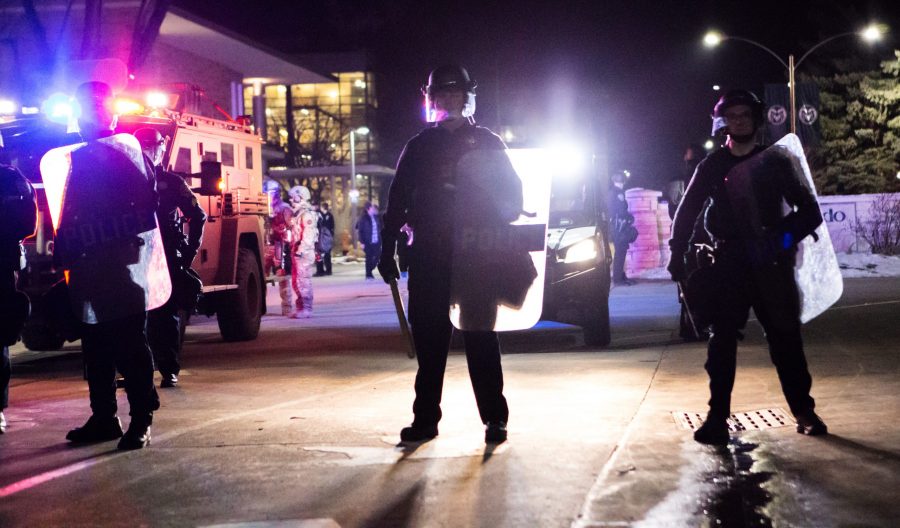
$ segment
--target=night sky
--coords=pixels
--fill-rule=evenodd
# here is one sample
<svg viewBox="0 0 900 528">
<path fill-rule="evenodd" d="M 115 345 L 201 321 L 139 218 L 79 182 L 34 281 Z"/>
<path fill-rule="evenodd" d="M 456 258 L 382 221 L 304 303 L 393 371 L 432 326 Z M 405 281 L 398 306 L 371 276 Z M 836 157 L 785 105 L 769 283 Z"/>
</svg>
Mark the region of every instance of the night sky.
<svg viewBox="0 0 900 528">
<path fill-rule="evenodd" d="M 207 1 L 177 0 L 173 4 L 288 54 L 368 49 L 381 79 L 378 96 L 382 112 L 378 127 L 386 164 L 393 165 L 405 141 L 422 127 L 420 89 L 430 69 L 447 62 L 462 63 L 479 83 L 476 118 L 481 125 L 496 129 L 500 124 L 527 124 L 541 134 L 573 137 L 602 149 L 599 138 L 605 134 L 611 169 L 628 168 L 634 175 L 633 185 L 660 186 L 678 166 L 686 144 L 707 140 L 710 112 L 719 95 L 711 86 L 751 88 L 761 96 L 764 83 L 787 82 L 786 69 L 764 51 L 739 41 L 727 41 L 714 51 L 702 47 L 701 38 L 709 28 L 758 41 L 786 60 L 789 52 L 799 56 L 826 37 L 858 29 L 875 20 L 891 25 L 889 39 L 873 47 L 854 37 L 844 37 L 817 49 L 798 69 L 798 73 L 830 73 L 832 60 L 842 56 L 870 69 L 892 56 L 900 29 L 900 3 L 891 0 L 794 2 L 748 1 L 517 2 L 497 1 L 329 1 L 255 2 L 221 0 L 212 11 Z"/>
</svg>

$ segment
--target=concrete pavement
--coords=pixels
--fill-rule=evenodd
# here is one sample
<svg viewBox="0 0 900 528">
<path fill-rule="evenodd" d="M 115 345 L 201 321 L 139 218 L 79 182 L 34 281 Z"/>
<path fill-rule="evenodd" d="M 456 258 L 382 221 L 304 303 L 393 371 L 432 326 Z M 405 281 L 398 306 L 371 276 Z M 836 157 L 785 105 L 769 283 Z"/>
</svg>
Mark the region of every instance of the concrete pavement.
<svg viewBox="0 0 900 528">
<path fill-rule="evenodd" d="M 336 266 L 336 276 L 315 279 L 315 317 L 306 321 L 266 315 L 260 340 L 241 346 L 221 342 L 214 321 L 198 317 L 188 331 L 183 387 L 162 392 L 164 406 L 156 418 L 153 446 L 139 453 L 118 454 L 110 444 L 72 449 L 61 440 L 67 429 L 83 419 L 88 398 L 71 345 L 61 356 L 36 355 L 15 347 L 10 433 L 0 437 L 0 526 L 83 526 L 98 525 L 199 526 L 232 523 L 247 526 L 407 526 L 700 526 L 707 525 L 744 526 L 891 526 L 900 524 L 896 490 L 900 488 L 900 434 L 895 424 L 900 405 L 897 341 L 900 336 L 900 285 L 896 279 L 853 279 L 839 305 L 804 328 L 818 409 L 833 434 L 823 438 L 801 437 L 790 426 L 740 433 L 727 451 L 696 445 L 673 417 L 673 411 L 705 411 L 704 346 L 675 339 L 677 308 L 673 284 L 658 280 L 612 290 L 613 344 L 605 350 L 585 348 L 578 329 L 544 324 L 537 329 L 503 335 L 506 390 L 512 412 L 509 442 L 493 451 L 484 448 L 462 355 L 456 350 L 448 363 L 441 437 L 414 450 L 396 450 L 398 429 L 408 422 L 414 361 L 406 360 L 385 284 L 363 281 L 361 265 Z M 739 352 L 738 376 L 733 399 L 735 412 L 786 407 L 758 325 L 751 324 Z M 274 288 L 269 295 L 270 313 L 280 313 Z"/>
<path fill-rule="evenodd" d="M 788 426 L 734 434 L 728 450 L 694 444 L 688 432 L 673 426 L 672 411 L 705 411 L 704 347 L 696 344 L 672 344 L 661 349 L 659 364 L 641 404 L 616 448 L 603 466 L 575 526 L 689 526 L 712 525 L 743 526 L 900 526 L 900 429 L 896 425 L 900 408 L 900 377 L 898 371 L 900 328 L 900 283 L 896 278 L 873 281 L 848 280 L 843 299 L 833 308 L 803 328 L 818 412 L 829 426 L 829 436 L 812 438 L 796 434 L 792 422 Z M 733 396 L 733 412 L 787 407 L 759 325 L 751 321 L 745 341 L 739 345 L 738 373 Z M 644 291 L 667 287 L 661 284 L 638 285 Z"/>
</svg>

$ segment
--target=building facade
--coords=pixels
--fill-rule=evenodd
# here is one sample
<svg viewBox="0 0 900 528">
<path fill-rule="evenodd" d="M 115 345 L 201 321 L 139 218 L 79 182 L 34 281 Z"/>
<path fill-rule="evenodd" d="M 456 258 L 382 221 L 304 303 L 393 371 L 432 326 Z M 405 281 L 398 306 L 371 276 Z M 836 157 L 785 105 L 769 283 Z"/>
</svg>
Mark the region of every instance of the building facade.
<svg viewBox="0 0 900 528">
<path fill-rule="evenodd" d="M 369 66 L 366 53 L 352 53 L 311 54 L 297 57 L 298 61 L 332 79 L 326 82 L 283 84 L 265 83 L 260 80 L 246 83 L 243 88 L 243 106 L 251 112 L 269 148 L 268 160 L 268 175 L 286 188 L 296 185 L 304 185 L 310 189 L 314 203 L 328 202 L 335 216 L 338 239 L 343 233 L 355 242 L 355 223 L 363 203 L 384 204 L 394 170 L 381 164 L 377 123 L 378 102 L 377 93 L 378 79 Z"/>
</svg>

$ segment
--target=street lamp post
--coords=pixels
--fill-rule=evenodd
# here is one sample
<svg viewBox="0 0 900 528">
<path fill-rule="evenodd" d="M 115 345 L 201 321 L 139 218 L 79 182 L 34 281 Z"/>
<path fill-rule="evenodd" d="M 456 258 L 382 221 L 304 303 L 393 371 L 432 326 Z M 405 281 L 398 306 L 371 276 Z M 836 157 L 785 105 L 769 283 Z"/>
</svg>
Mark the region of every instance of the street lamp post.
<svg viewBox="0 0 900 528">
<path fill-rule="evenodd" d="M 812 52 L 825 44 L 842 37 L 853 35 L 857 35 L 870 42 L 880 40 L 886 30 L 884 26 L 876 24 L 871 24 L 861 31 L 840 33 L 825 39 L 815 45 L 808 50 L 795 62 L 793 53 L 789 55 L 787 63 L 777 54 L 769 48 L 760 43 L 750 39 L 731 35 L 726 35 L 717 31 L 709 31 L 704 37 L 703 42 L 708 47 L 715 47 L 725 40 L 735 40 L 745 42 L 762 49 L 774 57 L 788 72 L 789 93 L 791 122 L 791 132 L 796 134 L 796 119 L 795 70 Z"/>
<path fill-rule="evenodd" d="M 369 131 L 368 127 L 362 126 L 362 127 L 351 129 L 349 133 L 350 153 L 350 188 L 349 195 L 351 206 L 351 227 L 350 225 L 352 247 L 355 248 L 357 240 L 356 231 L 356 224 L 358 204 L 358 192 L 356 188 L 356 165 L 355 142 L 356 134 L 363 136 L 367 135 Z"/>
</svg>

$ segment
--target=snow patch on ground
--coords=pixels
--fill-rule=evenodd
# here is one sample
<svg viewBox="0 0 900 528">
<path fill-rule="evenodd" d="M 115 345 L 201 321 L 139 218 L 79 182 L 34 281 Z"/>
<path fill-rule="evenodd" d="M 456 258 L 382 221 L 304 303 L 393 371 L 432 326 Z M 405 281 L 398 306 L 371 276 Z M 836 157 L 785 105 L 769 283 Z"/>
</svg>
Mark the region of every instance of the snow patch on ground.
<svg viewBox="0 0 900 528">
<path fill-rule="evenodd" d="M 868 277 L 900 277 L 900 256 L 889 256 L 877 254 L 856 252 L 858 253 L 838 253 L 837 257 L 843 278 Z M 663 267 L 648 269 L 636 274 L 633 278 L 648 280 L 668 280 L 670 277 L 664 266 Z"/>
<path fill-rule="evenodd" d="M 854 277 L 870 277 L 875 276 L 896 277 L 900 276 L 900 256 L 889 256 L 877 254 L 865 253 L 838 253 L 837 255 L 843 277 L 847 278 Z"/>
</svg>

